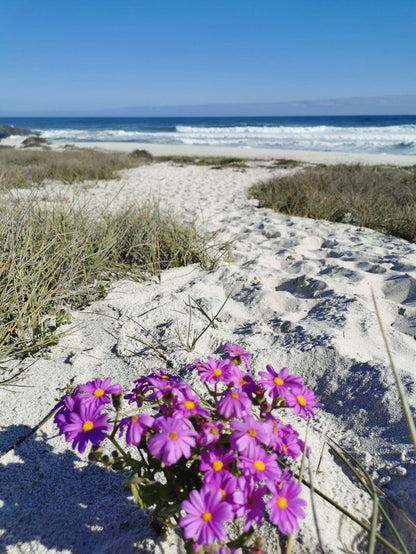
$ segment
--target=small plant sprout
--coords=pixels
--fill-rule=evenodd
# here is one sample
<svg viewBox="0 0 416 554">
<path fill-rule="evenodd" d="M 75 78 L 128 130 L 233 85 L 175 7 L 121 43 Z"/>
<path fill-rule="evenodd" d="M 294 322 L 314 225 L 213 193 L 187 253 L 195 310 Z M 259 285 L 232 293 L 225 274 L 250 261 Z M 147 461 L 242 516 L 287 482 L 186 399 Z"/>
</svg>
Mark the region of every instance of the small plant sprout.
<svg viewBox="0 0 416 554">
<path fill-rule="evenodd" d="M 313 408 L 320 406 L 314 394 L 303 385 L 300 378 L 289 374 L 287 367 L 277 373 L 270 365 L 257 382 L 249 372 L 251 355 L 240 346 L 226 343 L 224 359 L 197 360 L 185 367 L 184 371 L 197 373 L 204 394 L 197 394 L 185 381 L 161 368 L 152 370 L 149 375 L 136 378 L 133 389 L 123 395 L 130 409 L 126 415 L 122 414 L 120 386 L 111 382 L 110 378 L 98 379 L 77 387 L 56 406 L 55 423 L 72 447 L 82 453 L 90 443 L 89 459 L 113 470 L 130 470 L 123 483 L 130 486 L 136 502 L 143 508 L 153 508 L 153 516 L 164 527 L 177 528 L 181 533 L 188 552 L 211 553 L 237 553 L 243 545 L 247 552 L 261 552 L 262 539 L 254 534 L 267 518 L 282 534 L 291 535 L 299 526 L 299 521 L 305 517 L 304 508 L 306 502 L 300 497 L 302 488 L 289 469 L 305 450 L 303 442 L 296 431 L 283 421 L 283 413 L 289 409 L 303 418 L 314 417 Z M 103 454 L 104 439 L 111 442 L 112 454 Z M 108 410 L 111 396 L 116 417 L 111 418 Z M 119 444 L 123 438 L 126 448 Z"/>
</svg>

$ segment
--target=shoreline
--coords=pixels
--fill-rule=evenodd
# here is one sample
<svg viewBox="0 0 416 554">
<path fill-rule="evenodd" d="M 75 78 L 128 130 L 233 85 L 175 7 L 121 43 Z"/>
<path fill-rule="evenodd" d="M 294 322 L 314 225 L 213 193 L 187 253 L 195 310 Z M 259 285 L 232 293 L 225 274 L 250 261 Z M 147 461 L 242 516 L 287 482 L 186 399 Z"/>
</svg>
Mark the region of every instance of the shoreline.
<svg viewBox="0 0 416 554">
<path fill-rule="evenodd" d="M 294 160 L 302 162 L 312 163 L 337 164 L 341 163 L 377 165 L 390 165 L 403 166 L 416 165 L 416 156 L 402 155 L 355 153 L 341 152 L 310 151 L 255 148 L 221 147 L 140 143 L 114 142 L 82 142 L 74 145 L 82 144 L 83 147 L 122 152 L 130 152 L 137 149 L 144 149 L 156 156 L 200 156 L 233 157 L 264 160 L 279 159 Z"/>
<path fill-rule="evenodd" d="M 290 150 L 266 148 L 232 147 L 184 145 L 179 145 L 156 143 L 124 142 L 107 142 L 88 141 L 84 142 L 70 142 L 66 143 L 50 142 L 51 149 L 62 149 L 66 144 L 81 148 L 90 148 L 108 151 L 129 153 L 137 149 L 143 149 L 155 156 L 169 156 L 236 157 L 251 160 L 273 160 L 277 159 L 292 160 L 307 163 L 328 164 L 326 165 L 339 164 L 388 165 L 404 167 L 416 165 L 416 155 L 373 154 L 369 153 L 322 151 L 306 150 Z M 0 146 L 8 146 L 21 147 L 24 137 L 13 136 L 0 141 Z"/>
</svg>

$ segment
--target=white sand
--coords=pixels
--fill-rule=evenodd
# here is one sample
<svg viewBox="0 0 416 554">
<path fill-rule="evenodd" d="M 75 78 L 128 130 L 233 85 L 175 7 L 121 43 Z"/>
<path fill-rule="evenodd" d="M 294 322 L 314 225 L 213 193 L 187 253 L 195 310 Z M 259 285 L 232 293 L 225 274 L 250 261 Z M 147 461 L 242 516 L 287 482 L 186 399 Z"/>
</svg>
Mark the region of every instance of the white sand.
<svg viewBox="0 0 416 554">
<path fill-rule="evenodd" d="M 248 186 L 271 175 L 271 169 L 252 162 L 247 170 L 156 164 L 122 172 L 120 181 L 99 182 L 96 186 L 51 187 L 50 194 L 54 191 L 93 205 L 117 205 L 156 196 L 163 206 L 218 232 L 217 243 L 230 242 L 231 261 L 220 261 L 216 269 L 204 270 L 195 265 L 162 272 L 160 283 L 155 277 L 139 284 L 126 280 L 113 284 L 107 297 L 82 311 L 73 312 L 73 332 L 52 350 L 50 358 L 21 362 L 29 368 L 21 388 L 0 389 L 0 451 L 6 450 L 47 414 L 67 384 L 83 383 L 98 376 L 111 376 L 127 389 L 135 378 L 164 363 L 151 351 L 139 341 L 151 341 L 147 329 L 163 342 L 168 358 L 176 369 L 196 358 L 214 354 L 224 342 L 237 342 L 253 353 L 253 368 L 258 372 L 268 363 L 279 369 L 285 365 L 301 376 L 324 404 L 314 420 L 308 441 L 312 449 L 311 466 L 315 470 L 327 435 L 354 453 L 393 501 L 416 518 L 416 471 L 415 460 L 370 296 L 373 288 L 396 364 L 404 381 L 412 408 L 416 407 L 415 375 L 416 333 L 416 247 L 404 241 L 346 225 L 286 216 L 255 207 L 256 202 L 246 198 Z M 84 462 L 85 457 L 70 451 L 49 420 L 39 431 L 0 459 L 0 544 L 7 553 L 71 552 L 76 553 L 137 552 L 133 544 L 139 539 L 139 551 L 178 552 L 175 536 L 162 543 L 149 531 L 143 514 L 120 487 L 121 477 Z M 314 485 L 363 520 L 371 518 L 370 498 L 351 481 L 347 472 L 325 448 L 319 474 L 314 474 Z M 316 502 L 318 520 L 326 552 L 362 552 L 366 545 L 359 527 L 317 497 Z M 181 346 L 178 332 L 184 340 L 188 326 L 187 302 L 192 296 L 212 314 L 231 295 L 219 317 L 218 329 L 209 328 L 190 354 Z M 293 553 L 319 552 L 307 487 L 304 496 L 308 500 L 307 517 L 296 537 Z M 192 332 L 201 330 L 206 321 L 195 311 L 192 321 Z M 275 534 L 267 528 L 267 552 L 275 552 Z M 294 421 L 298 429 L 304 429 L 304 421 Z M 400 525 L 407 534 L 410 528 Z"/>
</svg>

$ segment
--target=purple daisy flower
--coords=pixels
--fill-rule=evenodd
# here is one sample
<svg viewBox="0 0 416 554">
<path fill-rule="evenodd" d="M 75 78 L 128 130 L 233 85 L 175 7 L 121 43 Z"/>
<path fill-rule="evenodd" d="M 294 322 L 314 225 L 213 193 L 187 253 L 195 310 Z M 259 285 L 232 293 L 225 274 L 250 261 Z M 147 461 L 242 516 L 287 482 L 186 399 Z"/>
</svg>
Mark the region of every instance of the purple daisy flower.
<svg viewBox="0 0 416 554">
<path fill-rule="evenodd" d="M 252 404 L 251 400 L 245 392 L 230 389 L 223 394 L 216 406 L 219 414 L 227 419 L 234 417 L 242 419 L 248 415 L 249 415 Z"/>
<path fill-rule="evenodd" d="M 126 445 L 134 445 L 138 446 L 144 433 L 146 433 L 148 428 L 150 428 L 153 426 L 154 418 L 147 414 L 141 414 L 128 417 L 122 419 L 120 423 L 120 437 L 124 431 L 124 427 L 127 427 L 126 438 Z"/>
<path fill-rule="evenodd" d="M 215 490 L 219 490 L 222 495 L 222 501 L 228 502 L 235 509 L 234 494 L 237 487 L 237 478 L 229 472 L 220 472 L 213 474 L 208 483 L 210 489 Z"/>
<path fill-rule="evenodd" d="M 186 539 L 193 539 L 200 544 L 210 544 L 215 540 L 224 541 L 226 536 L 226 530 L 222 522 L 233 520 L 232 507 L 227 503 L 222 501 L 222 494 L 217 490 L 212 490 L 204 486 L 200 492 L 194 489 L 190 493 L 189 499 L 182 502 L 181 507 L 187 514 L 179 520 L 179 525 L 184 529 L 183 534 Z"/>
<path fill-rule="evenodd" d="M 141 407 L 146 397 L 146 392 L 148 388 L 147 377 L 140 377 L 134 381 L 135 385 L 131 392 L 125 395 L 124 394 L 124 399 L 128 400 L 128 404 L 136 403 L 137 407 Z"/>
<path fill-rule="evenodd" d="M 322 406 L 318 401 L 317 403 L 315 394 L 304 386 L 294 387 L 291 394 L 286 398 L 286 403 L 288 407 L 293 407 L 294 409 L 293 413 L 296 415 L 299 414 L 301 417 L 306 418 L 309 412 L 313 418 L 315 414 L 311 408 Z"/>
<path fill-rule="evenodd" d="M 181 390 L 190 387 L 178 377 L 167 373 L 161 368 L 158 370 L 152 369 L 153 373 L 146 379 L 151 393 L 146 397 L 149 399 L 160 399 L 167 395 L 174 393 L 174 391 Z"/>
<path fill-rule="evenodd" d="M 299 438 L 299 434 L 289 425 L 285 425 L 281 424 L 278 437 L 274 445 L 276 450 L 285 457 L 289 456 L 295 459 L 302 453 L 304 446 L 303 441 Z"/>
<path fill-rule="evenodd" d="M 68 422 L 63 424 L 61 428 L 64 433 L 67 442 L 72 441 L 72 449 L 78 448 L 79 453 L 84 452 L 89 441 L 94 447 L 105 438 L 105 431 L 109 431 L 112 426 L 107 421 L 110 414 L 99 414 L 103 405 L 97 406 L 95 402 L 86 402 L 80 401 L 78 394 L 73 404 L 73 409 L 66 417 Z"/>
<path fill-rule="evenodd" d="M 203 424 L 201 429 L 198 434 L 197 443 L 203 446 L 206 446 L 213 443 L 218 441 L 221 437 L 221 432 L 224 427 L 223 423 L 219 421 L 211 421 Z"/>
<path fill-rule="evenodd" d="M 106 404 L 111 402 L 110 394 L 119 394 L 122 390 L 120 384 L 111 384 L 111 378 L 106 378 L 102 380 L 98 378 L 94 380 L 79 386 L 78 389 L 82 394 L 85 401 L 93 402 L 98 405 Z"/>
<path fill-rule="evenodd" d="M 280 488 L 278 486 L 275 492 L 267 503 L 270 508 L 270 521 L 278 526 L 281 531 L 286 535 L 290 535 L 293 531 L 299 527 L 298 519 L 305 519 L 305 514 L 302 508 L 306 505 L 305 501 L 299 497 L 301 490 L 301 485 L 293 480 L 282 482 Z"/>
<path fill-rule="evenodd" d="M 189 387 L 180 391 L 175 391 L 174 394 L 173 407 L 177 412 L 173 415 L 176 417 L 190 417 L 194 415 L 199 415 L 205 417 L 210 416 L 210 411 L 200 405 L 200 400 L 198 395 L 193 393 L 192 389 Z"/>
<path fill-rule="evenodd" d="M 215 384 L 220 381 L 228 384 L 232 376 L 232 364 L 228 359 L 224 360 L 218 360 L 211 358 L 213 357 L 208 356 L 208 361 L 199 365 L 198 370 L 199 374 L 202 382 L 206 382 L 211 384 Z"/>
<path fill-rule="evenodd" d="M 241 453 L 249 456 L 253 455 L 255 449 L 261 442 L 265 443 L 268 441 L 270 428 L 268 424 L 264 422 L 255 420 L 253 416 L 249 415 L 242 422 L 234 420 L 230 421 L 230 427 L 234 430 L 230 437 L 230 444 L 233 449 L 237 450 Z"/>
<path fill-rule="evenodd" d="M 202 363 L 200 359 L 195 359 L 192 363 L 185 365 L 184 369 L 186 369 L 190 371 L 192 371 L 199 368 L 202 365 L 203 361 Z"/>
<path fill-rule="evenodd" d="M 240 456 L 240 460 L 238 467 L 243 471 L 245 475 L 252 476 L 259 481 L 275 481 L 279 479 L 282 473 L 276 461 L 277 453 L 267 454 L 261 446 L 257 446 L 250 457 L 242 455 Z"/>
<path fill-rule="evenodd" d="M 247 517 L 243 529 L 246 533 L 251 527 L 254 522 L 261 526 L 265 511 L 265 503 L 262 498 L 266 494 L 267 490 L 265 486 L 261 486 L 256 489 L 256 481 L 252 479 L 248 479 L 242 476 L 243 477 L 238 478 L 238 488 L 234 495 L 234 501 L 237 506 L 236 515 L 239 518 Z"/>
<path fill-rule="evenodd" d="M 189 420 L 185 419 L 170 418 L 162 416 L 155 420 L 153 426 L 158 432 L 150 437 L 148 441 L 148 449 L 151 454 L 157 458 L 161 458 L 163 463 L 167 466 L 174 464 L 183 456 L 188 459 L 191 455 L 191 449 L 195 444 L 195 437 L 197 434 Z"/>
<path fill-rule="evenodd" d="M 250 365 L 249 361 L 252 355 L 246 351 L 239 345 L 233 345 L 229 343 L 225 343 L 223 347 L 228 353 L 230 357 L 231 361 L 237 365 L 240 365 L 243 361 L 247 369 L 250 369 Z"/>
<path fill-rule="evenodd" d="M 235 388 L 239 390 L 242 390 L 249 396 L 256 394 L 257 386 L 256 382 L 250 374 L 240 371 L 236 367 L 235 377 L 232 383 Z"/>
<path fill-rule="evenodd" d="M 301 386 L 302 382 L 301 378 L 293 375 L 289 375 L 289 370 L 285 367 L 281 369 L 278 374 L 271 365 L 266 365 L 267 372 L 259 372 L 259 375 L 264 378 L 258 381 L 269 393 L 272 397 L 281 396 L 286 399 L 288 395 L 290 387 Z"/>
<path fill-rule="evenodd" d="M 237 458 L 234 452 L 230 450 L 226 451 L 224 447 L 220 445 L 209 446 L 208 450 L 203 450 L 201 453 L 200 471 L 207 472 L 203 479 L 207 481 L 216 473 L 221 472 L 221 473 L 228 472 L 229 464 Z"/>
</svg>

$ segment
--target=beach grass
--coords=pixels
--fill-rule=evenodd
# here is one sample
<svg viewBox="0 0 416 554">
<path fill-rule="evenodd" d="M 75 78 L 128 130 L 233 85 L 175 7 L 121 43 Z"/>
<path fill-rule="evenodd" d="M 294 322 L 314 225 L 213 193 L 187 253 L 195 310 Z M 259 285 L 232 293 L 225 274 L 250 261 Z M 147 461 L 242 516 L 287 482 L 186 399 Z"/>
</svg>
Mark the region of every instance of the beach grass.
<svg viewBox="0 0 416 554">
<path fill-rule="evenodd" d="M 196 263 L 208 268 L 212 262 L 211 249 L 208 245 L 211 236 L 198 230 L 193 224 L 183 224 L 172 214 L 162 213 L 157 203 L 150 202 L 139 205 L 132 204 L 117 210 L 92 212 L 88 207 L 57 200 L 44 204 L 34 192 L 22 199 L 21 195 L 5 190 L 33 183 L 40 184 L 45 175 L 63 178 L 69 182 L 76 177 L 97 178 L 111 174 L 128 160 L 111 154 L 77 151 L 75 156 L 83 162 L 71 167 L 60 154 L 57 158 L 48 151 L 46 157 L 39 157 L 43 152 L 33 151 L 11 152 L 12 160 L 24 160 L 22 181 L 17 180 L 17 171 L 13 174 L 16 180 L 11 184 L 4 184 L 0 202 L 0 239 L 2 246 L 0 254 L 0 359 L 31 353 L 56 343 L 64 324 L 68 322 L 68 310 L 81 307 L 105 295 L 107 286 L 115 279 L 125 277 L 140 280 L 152 274 L 157 275 L 164 269 Z M 92 173 L 86 173 L 86 155 L 93 163 Z M 69 158 L 73 160 L 73 152 L 64 152 Z"/>
<path fill-rule="evenodd" d="M 331 166 L 321 165 L 307 168 L 289 175 L 277 177 L 251 187 L 249 196 L 258 200 L 259 207 L 266 207 L 285 214 L 352 224 L 361 227 L 369 228 L 413 242 L 416 242 L 416 166 L 405 168 L 400 167 L 349 165 L 340 164 Z"/>
<path fill-rule="evenodd" d="M 70 184 L 87 180 L 95 181 L 103 179 L 116 179 L 118 170 L 136 167 L 148 161 L 142 156 L 125 153 L 111 153 L 89 149 L 71 147 L 58 151 L 46 149 L 25 149 L 5 148 L 0 149 L 0 190 L 7 190 L 11 188 L 25 188 L 42 185 L 45 181 L 55 180 Z"/>
</svg>

